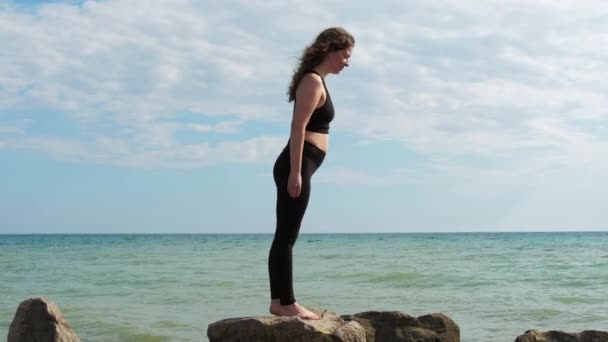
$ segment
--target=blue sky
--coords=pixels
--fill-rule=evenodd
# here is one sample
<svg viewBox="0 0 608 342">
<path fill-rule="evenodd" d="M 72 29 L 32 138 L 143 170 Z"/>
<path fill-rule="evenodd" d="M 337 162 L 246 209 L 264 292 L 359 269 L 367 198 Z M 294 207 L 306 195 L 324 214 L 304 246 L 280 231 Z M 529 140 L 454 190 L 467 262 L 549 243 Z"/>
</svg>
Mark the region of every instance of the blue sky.
<svg viewBox="0 0 608 342">
<path fill-rule="evenodd" d="M 332 125 L 330 151 L 313 180 L 312 198 L 301 232 L 416 232 L 606 230 L 605 200 L 608 196 L 608 63 L 608 9 L 603 1 L 375 1 L 162 1 L 0 1 L 0 233 L 273 233 L 275 191 L 271 173 L 273 161 L 288 139 L 291 108 L 284 93 L 302 48 L 326 27 L 341 26 L 352 32 L 357 41 L 348 70 L 326 79 L 337 113 Z"/>
</svg>

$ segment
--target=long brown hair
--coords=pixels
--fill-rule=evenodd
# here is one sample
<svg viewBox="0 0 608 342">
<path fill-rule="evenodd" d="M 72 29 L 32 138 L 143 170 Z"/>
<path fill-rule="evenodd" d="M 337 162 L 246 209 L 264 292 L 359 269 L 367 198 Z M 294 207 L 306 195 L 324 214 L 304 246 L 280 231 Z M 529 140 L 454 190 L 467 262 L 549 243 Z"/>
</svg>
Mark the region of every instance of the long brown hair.
<svg viewBox="0 0 608 342">
<path fill-rule="evenodd" d="M 313 43 L 305 48 L 302 55 L 299 59 L 299 66 L 294 71 L 290 85 L 289 84 L 287 95 L 290 102 L 295 100 L 296 92 L 297 88 L 305 73 L 317 66 L 322 62 L 329 53 L 355 46 L 355 41 L 352 35 L 344 29 L 339 27 L 332 27 L 321 32 Z"/>
</svg>

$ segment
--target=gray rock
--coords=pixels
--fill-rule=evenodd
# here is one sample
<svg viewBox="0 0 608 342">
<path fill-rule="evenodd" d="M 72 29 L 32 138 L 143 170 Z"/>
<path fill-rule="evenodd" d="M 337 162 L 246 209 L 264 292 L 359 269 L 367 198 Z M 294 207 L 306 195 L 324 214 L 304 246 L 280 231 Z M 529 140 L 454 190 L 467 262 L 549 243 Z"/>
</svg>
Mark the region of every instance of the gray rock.
<svg viewBox="0 0 608 342">
<path fill-rule="evenodd" d="M 365 342 L 365 330 L 356 322 L 345 322 L 336 313 L 313 309 L 309 309 L 318 315 L 322 315 L 321 320 L 305 320 L 295 317 L 261 316 L 225 319 L 208 325 L 207 332 L 210 342 Z"/>
<path fill-rule="evenodd" d="M 578 333 L 568 333 L 560 331 L 548 331 L 544 332 L 536 330 L 528 330 L 522 335 L 516 338 L 515 342 L 608 342 L 608 332 L 589 330 Z"/>
<path fill-rule="evenodd" d="M 76 334 L 71 328 L 56 305 L 49 300 L 40 298 L 32 298 L 22 302 L 18 307 L 13 320 L 10 325 L 7 342 L 80 342 L 80 338 Z"/>
<path fill-rule="evenodd" d="M 324 317 L 319 321 L 305 320 L 293 317 L 284 317 L 266 316 L 235 318 L 223 320 L 210 324 L 207 331 L 210 342 L 339 342 L 447 342 L 460 342 L 460 331 L 458 325 L 446 315 L 440 313 L 427 315 L 416 318 L 400 312 L 366 312 L 353 315 L 347 315 L 339 316 L 332 312 L 323 312 L 316 309 L 311 310 Z"/>
<path fill-rule="evenodd" d="M 366 330 L 366 342 L 460 342 L 460 332 L 459 327 L 454 321 L 444 314 L 438 313 L 421 316 L 416 318 L 401 312 L 387 312 L 372 311 L 349 315 L 343 315 L 342 318 L 348 321 L 356 321 Z"/>
</svg>

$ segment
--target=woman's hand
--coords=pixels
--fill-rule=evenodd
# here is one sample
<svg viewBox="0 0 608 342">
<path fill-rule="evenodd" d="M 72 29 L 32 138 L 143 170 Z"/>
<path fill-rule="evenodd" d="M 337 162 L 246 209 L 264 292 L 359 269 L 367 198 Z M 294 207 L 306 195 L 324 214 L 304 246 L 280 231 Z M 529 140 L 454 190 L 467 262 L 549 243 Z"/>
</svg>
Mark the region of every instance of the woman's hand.
<svg viewBox="0 0 608 342">
<path fill-rule="evenodd" d="M 298 172 L 290 172 L 288 180 L 287 190 L 290 195 L 292 198 L 296 198 L 300 196 L 302 184 L 302 178 L 300 173 Z"/>
</svg>

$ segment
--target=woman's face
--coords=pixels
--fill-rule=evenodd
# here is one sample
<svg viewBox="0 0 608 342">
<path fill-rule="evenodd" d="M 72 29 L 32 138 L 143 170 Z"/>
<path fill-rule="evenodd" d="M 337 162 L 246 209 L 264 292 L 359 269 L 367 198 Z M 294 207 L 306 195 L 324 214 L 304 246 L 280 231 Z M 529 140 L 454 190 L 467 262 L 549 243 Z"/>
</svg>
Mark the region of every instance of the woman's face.
<svg viewBox="0 0 608 342">
<path fill-rule="evenodd" d="M 328 56 L 330 63 L 331 68 L 330 72 L 334 74 L 339 74 L 343 68 L 349 66 L 349 59 L 351 55 L 352 51 L 352 47 L 350 47 L 345 49 L 339 50 L 332 52 L 330 52 Z"/>
</svg>

